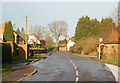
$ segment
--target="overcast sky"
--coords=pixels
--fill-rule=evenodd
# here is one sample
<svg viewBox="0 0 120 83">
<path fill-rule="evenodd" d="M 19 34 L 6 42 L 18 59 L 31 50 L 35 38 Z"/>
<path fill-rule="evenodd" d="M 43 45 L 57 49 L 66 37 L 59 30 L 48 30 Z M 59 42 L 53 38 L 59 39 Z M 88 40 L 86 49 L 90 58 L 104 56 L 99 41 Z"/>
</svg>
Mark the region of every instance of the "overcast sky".
<svg viewBox="0 0 120 83">
<path fill-rule="evenodd" d="M 28 16 L 28 30 L 31 25 L 39 24 L 45 27 L 47 27 L 47 25 L 53 21 L 64 20 L 68 25 L 68 33 L 69 37 L 71 35 L 73 36 L 74 34 L 78 19 L 83 16 L 87 16 L 86 15 L 92 18 L 96 18 L 100 21 L 102 17 L 109 17 L 113 11 L 117 8 L 118 3 L 116 2 L 2 2 L 2 23 L 0 23 L 1 24 L 6 20 L 11 20 L 13 24 L 15 24 L 21 29 L 23 26 L 25 29 L 25 17 Z"/>
</svg>

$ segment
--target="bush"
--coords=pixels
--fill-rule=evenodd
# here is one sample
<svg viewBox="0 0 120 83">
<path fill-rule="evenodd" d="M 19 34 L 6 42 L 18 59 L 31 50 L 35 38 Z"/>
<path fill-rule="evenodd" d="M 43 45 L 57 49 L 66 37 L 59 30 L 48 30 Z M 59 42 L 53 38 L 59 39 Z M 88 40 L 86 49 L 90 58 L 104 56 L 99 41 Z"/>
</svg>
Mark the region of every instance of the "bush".
<svg viewBox="0 0 120 83">
<path fill-rule="evenodd" d="M 55 47 L 54 46 L 53 51 L 58 51 L 59 49 L 59 47 Z"/>
<path fill-rule="evenodd" d="M 70 48 L 70 51 L 75 53 L 89 55 L 87 54 L 93 53 L 97 51 L 98 39 L 99 38 L 94 37 L 91 37 L 87 38 L 82 38 L 76 41 L 73 47 Z"/>
<path fill-rule="evenodd" d="M 11 47 L 10 43 L 2 43 L 1 45 L 0 43 L 0 48 L 2 48 L 2 63 L 11 63 Z"/>
</svg>

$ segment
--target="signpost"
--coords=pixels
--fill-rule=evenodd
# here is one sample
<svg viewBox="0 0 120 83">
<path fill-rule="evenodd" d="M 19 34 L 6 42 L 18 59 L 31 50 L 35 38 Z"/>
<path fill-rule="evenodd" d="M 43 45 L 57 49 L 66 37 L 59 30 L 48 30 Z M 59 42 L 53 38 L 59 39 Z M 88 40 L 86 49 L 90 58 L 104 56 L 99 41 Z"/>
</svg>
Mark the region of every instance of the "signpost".
<svg viewBox="0 0 120 83">
<path fill-rule="evenodd" d="M 100 38 L 99 41 L 99 59 L 101 59 L 100 51 L 101 41 L 102 43 L 102 38 Z"/>
</svg>

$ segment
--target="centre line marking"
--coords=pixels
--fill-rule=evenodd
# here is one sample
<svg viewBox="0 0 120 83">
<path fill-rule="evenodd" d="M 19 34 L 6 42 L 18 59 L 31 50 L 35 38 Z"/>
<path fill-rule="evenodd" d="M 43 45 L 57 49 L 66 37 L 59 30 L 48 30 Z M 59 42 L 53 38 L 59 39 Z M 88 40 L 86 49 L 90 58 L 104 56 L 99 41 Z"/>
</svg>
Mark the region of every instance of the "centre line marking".
<svg viewBox="0 0 120 83">
<path fill-rule="evenodd" d="M 76 71 L 76 76 L 78 76 L 78 71 Z"/>
<path fill-rule="evenodd" d="M 79 78 L 78 77 L 78 70 L 76 66 L 71 59 L 66 56 L 65 56 L 73 65 L 75 68 L 76 74 L 76 78 L 75 83 L 77 83 Z"/>
</svg>

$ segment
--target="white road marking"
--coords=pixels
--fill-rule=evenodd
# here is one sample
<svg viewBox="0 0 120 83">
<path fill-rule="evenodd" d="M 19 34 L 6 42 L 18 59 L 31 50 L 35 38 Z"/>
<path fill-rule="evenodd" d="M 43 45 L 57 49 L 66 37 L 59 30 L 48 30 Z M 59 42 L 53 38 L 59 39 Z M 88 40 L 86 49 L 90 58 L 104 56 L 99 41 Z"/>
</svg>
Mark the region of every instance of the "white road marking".
<svg viewBox="0 0 120 83">
<path fill-rule="evenodd" d="M 75 67 L 76 73 L 76 78 L 75 83 L 77 83 L 79 78 L 78 77 L 78 70 L 76 66 L 72 60 L 66 56 L 65 56 L 73 65 Z"/>
<path fill-rule="evenodd" d="M 78 69 L 76 68 L 78 67 L 74 66 L 76 70 Z"/>
<path fill-rule="evenodd" d="M 76 76 L 78 76 L 78 71 L 76 71 Z"/>
<path fill-rule="evenodd" d="M 75 83 L 79 82 L 78 81 L 78 77 L 76 77 L 76 82 Z"/>
</svg>

